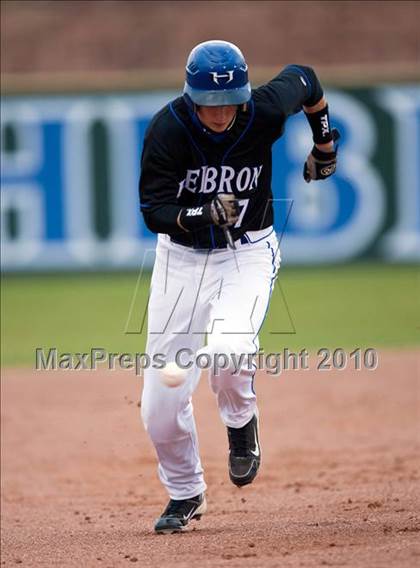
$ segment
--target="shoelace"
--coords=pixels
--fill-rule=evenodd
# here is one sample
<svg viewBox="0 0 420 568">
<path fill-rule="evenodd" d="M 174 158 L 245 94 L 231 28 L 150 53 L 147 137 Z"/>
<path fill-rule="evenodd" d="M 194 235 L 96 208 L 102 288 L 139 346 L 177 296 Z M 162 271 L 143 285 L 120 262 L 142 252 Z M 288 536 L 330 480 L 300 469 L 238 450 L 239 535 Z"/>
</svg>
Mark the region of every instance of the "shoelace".
<svg viewBox="0 0 420 568">
<path fill-rule="evenodd" d="M 164 512 L 164 516 L 170 516 L 183 517 L 189 514 L 192 508 L 193 503 L 199 504 L 192 500 L 183 500 L 179 501 L 175 500 L 170 500 L 170 501 Z"/>
</svg>

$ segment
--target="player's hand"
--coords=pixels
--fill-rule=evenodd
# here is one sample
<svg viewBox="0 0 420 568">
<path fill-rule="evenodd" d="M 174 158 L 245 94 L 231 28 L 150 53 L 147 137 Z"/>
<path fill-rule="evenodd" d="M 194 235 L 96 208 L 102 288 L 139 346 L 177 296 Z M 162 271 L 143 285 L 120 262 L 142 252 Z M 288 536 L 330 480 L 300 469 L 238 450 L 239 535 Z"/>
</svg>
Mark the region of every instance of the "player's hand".
<svg viewBox="0 0 420 568">
<path fill-rule="evenodd" d="M 210 205 L 210 211 L 214 224 L 221 226 L 221 227 L 233 225 L 238 220 L 240 212 L 240 207 L 237 199 L 232 194 L 218 194 L 212 201 Z"/>
<path fill-rule="evenodd" d="M 320 180 L 328 178 L 336 172 L 337 154 L 338 147 L 335 147 L 333 151 L 329 152 L 324 152 L 322 151 L 314 145 L 304 165 L 303 174 L 304 179 L 308 183 L 312 180 Z M 332 133 L 334 142 L 335 142 L 341 137 L 337 129 L 333 129 Z"/>
</svg>

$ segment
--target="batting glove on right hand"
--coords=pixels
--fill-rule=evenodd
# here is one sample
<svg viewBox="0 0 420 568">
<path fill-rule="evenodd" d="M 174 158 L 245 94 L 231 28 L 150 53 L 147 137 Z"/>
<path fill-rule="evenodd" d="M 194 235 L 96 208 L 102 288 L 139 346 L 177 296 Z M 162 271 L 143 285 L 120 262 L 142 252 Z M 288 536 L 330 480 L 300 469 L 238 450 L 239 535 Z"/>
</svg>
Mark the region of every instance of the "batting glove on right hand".
<svg viewBox="0 0 420 568">
<path fill-rule="evenodd" d="M 212 201 L 210 205 L 210 211 L 213 222 L 222 227 L 230 226 L 237 222 L 240 213 L 240 209 L 238 201 L 232 194 L 218 194 Z"/>
<path fill-rule="evenodd" d="M 314 145 L 304 165 L 303 174 L 304 179 L 308 183 L 312 180 L 319 180 L 328 178 L 335 173 L 336 170 L 338 146 L 331 152 L 324 152 L 320 150 Z M 340 135 L 337 129 L 333 129 L 332 134 L 334 142 L 340 138 Z"/>
</svg>

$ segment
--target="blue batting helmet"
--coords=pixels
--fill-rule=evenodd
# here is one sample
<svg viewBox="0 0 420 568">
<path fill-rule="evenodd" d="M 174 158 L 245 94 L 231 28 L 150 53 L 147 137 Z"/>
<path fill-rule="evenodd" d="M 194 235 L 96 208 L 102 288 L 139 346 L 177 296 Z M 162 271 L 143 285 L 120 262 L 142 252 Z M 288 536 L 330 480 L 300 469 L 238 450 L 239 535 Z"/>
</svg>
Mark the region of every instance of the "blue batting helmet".
<svg viewBox="0 0 420 568">
<path fill-rule="evenodd" d="M 240 49 L 233 44 L 225 41 L 211 40 L 199 44 L 192 50 L 188 58 L 186 68 L 186 79 L 183 92 L 188 95 L 195 104 L 206 106 L 238 105 L 248 102 L 251 96 L 251 88 L 248 78 L 248 68 Z"/>
</svg>

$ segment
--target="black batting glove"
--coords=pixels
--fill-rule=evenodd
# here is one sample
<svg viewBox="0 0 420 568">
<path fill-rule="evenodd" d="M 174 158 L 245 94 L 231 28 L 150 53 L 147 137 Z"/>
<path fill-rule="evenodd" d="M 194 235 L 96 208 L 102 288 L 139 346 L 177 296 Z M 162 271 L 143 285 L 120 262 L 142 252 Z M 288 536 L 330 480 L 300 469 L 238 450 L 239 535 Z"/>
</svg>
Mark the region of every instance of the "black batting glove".
<svg viewBox="0 0 420 568">
<path fill-rule="evenodd" d="M 320 180 L 328 178 L 336 172 L 338 146 L 331 152 L 324 152 L 320 150 L 314 145 L 304 165 L 303 172 L 303 176 L 306 182 L 308 183 L 313 180 Z M 337 129 L 333 129 L 332 134 L 334 142 L 335 142 L 341 137 Z"/>
</svg>

